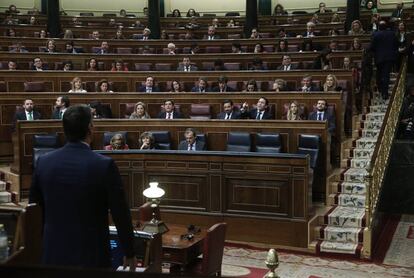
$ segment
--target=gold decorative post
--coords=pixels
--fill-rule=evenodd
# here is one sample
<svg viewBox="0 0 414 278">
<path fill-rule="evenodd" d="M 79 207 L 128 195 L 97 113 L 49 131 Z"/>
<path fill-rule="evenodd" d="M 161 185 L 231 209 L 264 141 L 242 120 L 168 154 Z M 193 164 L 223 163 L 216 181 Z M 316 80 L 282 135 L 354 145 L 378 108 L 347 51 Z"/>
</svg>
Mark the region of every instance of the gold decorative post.
<svg viewBox="0 0 414 278">
<path fill-rule="evenodd" d="M 270 249 L 267 255 L 267 257 L 265 263 L 268 268 L 269 268 L 269 272 L 262 278 L 279 278 L 279 276 L 275 273 L 275 269 L 278 268 L 279 264 L 278 256 L 276 250 L 274 249 Z"/>
</svg>

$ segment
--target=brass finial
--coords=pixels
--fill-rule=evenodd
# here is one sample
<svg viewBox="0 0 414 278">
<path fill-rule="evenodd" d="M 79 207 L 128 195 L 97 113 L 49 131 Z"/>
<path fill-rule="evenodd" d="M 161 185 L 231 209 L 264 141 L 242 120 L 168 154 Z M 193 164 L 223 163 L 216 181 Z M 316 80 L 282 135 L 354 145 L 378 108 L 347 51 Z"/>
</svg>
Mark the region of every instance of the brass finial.
<svg viewBox="0 0 414 278">
<path fill-rule="evenodd" d="M 270 249 L 267 255 L 267 257 L 265 263 L 269 270 L 269 272 L 262 278 L 279 278 L 279 276 L 275 273 L 275 269 L 279 266 L 279 262 L 277 253 L 275 249 Z"/>
</svg>

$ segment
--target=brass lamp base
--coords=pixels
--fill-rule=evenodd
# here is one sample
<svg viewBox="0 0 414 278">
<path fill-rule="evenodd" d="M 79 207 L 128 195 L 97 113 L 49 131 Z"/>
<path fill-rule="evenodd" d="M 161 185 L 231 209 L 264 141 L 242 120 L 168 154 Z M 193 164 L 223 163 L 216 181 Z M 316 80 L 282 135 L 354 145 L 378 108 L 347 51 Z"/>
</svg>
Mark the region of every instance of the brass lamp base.
<svg viewBox="0 0 414 278">
<path fill-rule="evenodd" d="M 150 233 L 162 234 L 169 231 L 169 230 L 166 224 L 162 221 L 156 220 L 157 219 L 152 219 L 151 221 L 144 223 L 142 230 L 142 231 Z"/>
</svg>

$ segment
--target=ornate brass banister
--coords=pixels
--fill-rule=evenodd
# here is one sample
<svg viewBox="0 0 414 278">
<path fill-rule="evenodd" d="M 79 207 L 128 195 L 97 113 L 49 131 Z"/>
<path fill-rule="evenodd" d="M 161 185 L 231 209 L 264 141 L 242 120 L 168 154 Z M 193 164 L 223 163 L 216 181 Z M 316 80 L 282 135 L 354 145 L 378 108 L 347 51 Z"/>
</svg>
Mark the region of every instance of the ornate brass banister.
<svg viewBox="0 0 414 278">
<path fill-rule="evenodd" d="M 384 179 L 386 169 L 388 165 L 389 157 L 392 145 L 399 122 L 399 116 L 405 92 L 406 72 L 407 64 L 405 59 L 396 84 L 393 90 L 384 119 L 370 163 L 369 174 L 365 182 L 368 185 L 366 191 L 366 203 L 365 207 L 366 227 L 364 231 L 363 256 L 368 258 L 371 256 L 372 244 L 372 230 L 379 197 Z"/>
</svg>

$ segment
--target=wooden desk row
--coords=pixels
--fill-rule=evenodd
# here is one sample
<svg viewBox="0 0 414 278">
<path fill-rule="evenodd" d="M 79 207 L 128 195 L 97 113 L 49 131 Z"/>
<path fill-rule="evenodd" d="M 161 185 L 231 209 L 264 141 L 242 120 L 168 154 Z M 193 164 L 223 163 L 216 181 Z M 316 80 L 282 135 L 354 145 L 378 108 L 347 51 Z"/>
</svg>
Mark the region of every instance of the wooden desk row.
<svg viewBox="0 0 414 278">
<path fill-rule="evenodd" d="M 89 35 L 95 30 L 99 30 L 99 32 L 103 38 L 111 38 L 115 37 L 116 31 L 116 27 L 90 26 L 72 26 L 70 27 L 75 37 L 84 38 L 89 38 Z M 33 37 L 35 33 L 45 30 L 43 26 L 29 25 L 2 25 L 0 28 L 0 33 L 5 33 L 7 29 L 11 28 L 16 31 L 17 36 L 24 36 Z M 267 33 L 272 37 L 278 28 L 283 27 L 288 32 L 299 34 L 303 34 L 306 30 L 306 24 L 301 24 L 293 25 L 288 24 L 275 26 L 274 25 L 264 26 L 259 29 L 262 34 Z M 321 23 L 316 26 L 315 31 L 319 32 L 322 35 L 327 35 L 330 30 L 334 29 L 340 31 L 344 28 L 344 23 Z M 227 39 L 229 34 L 240 34 L 243 38 L 243 27 L 224 27 L 216 29 L 216 34 L 222 38 Z M 123 32 L 124 36 L 129 38 L 134 36 L 136 34 L 142 34 L 142 28 L 124 27 Z M 165 28 L 168 34 L 174 34 L 177 39 L 180 34 L 185 34 L 187 30 L 183 27 L 173 27 L 169 28 Z M 207 34 L 207 29 L 197 29 L 192 32 L 197 38 L 201 38 Z"/>
<path fill-rule="evenodd" d="M 116 60 L 122 60 L 123 63 L 128 65 L 129 71 L 140 70 L 146 70 L 145 67 L 149 66 L 150 70 L 156 70 L 158 64 L 162 66 L 167 70 L 175 71 L 182 61 L 184 57 L 190 57 L 191 63 L 196 65 L 199 70 L 206 70 L 214 68 L 214 61 L 221 60 L 226 67 L 226 63 L 238 63 L 241 71 L 249 69 L 256 58 L 262 60 L 264 65 L 269 69 L 275 69 L 281 65 L 284 53 L 262 53 L 258 54 L 248 53 L 237 54 L 223 53 L 212 53 L 192 55 L 184 54 L 171 55 L 165 54 L 150 54 L 146 55 L 128 54 L 107 54 L 103 55 L 87 53 L 83 54 L 55 53 L 18 53 L 0 52 L 0 60 L 4 69 L 8 69 L 7 65 L 8 61 L 16 61 L 19 70 L 28 70 L 33 61 L 34 57 L 40 57 L 44 63 L 48 65 L 49 70 L 61 70 L 63 61 L 72 61 L 74 70 L 86 70 L 88 62 L 91 58 L 95 58 L 98 62 L 98 67 L 102 70 L 110 71 Z M 332 68 L 341 68 L 343 63 L 343 57 L 349 57 L 353 62 L 361 61 L 363 53 L 360 51 L 338 51 L 331 54 Z M 305 69 L 313 64 L 321 52 L 292 52 L 290 55 L 293 63 L 300 63 Z"/>
<path fill-rule="evenodd" d="M 273 38 L 262 38 L 260 39 L 225 39 L 212 41 L 206 40 L 175 40 L 173 41 L 177 48 L 191 47 L 192 43 L 197 43 L 200 48 L 204 49 L 209 46 L 220 46 L 223 52 L 230 52 L 232 44 L 236 41 L 252 50 L 257 43 L 261 43 L 264 45 L 274 45 L 276 48 L 278 41 L 281 39 Z M 108 39 L 107 41 L 112 48 L 136 48 L 138 49 L 147 46 L 156 50 L 156 53 L 162 53 L 162 49 L 167 47 L 170 40 L 149 40 L 145 41 L 139 40 L 118 40 Z M 27 37 L 0 37 L 0 44 L 6 52 L 9 49 L 4 47 L 13 45 L 19 42 L 29 48 L 34 48 L 45 47 L 48 39 L 35 38 L 31 36 Z M 322 45 L 327 45 L 331 40 L 335 40 L 340 44 L 345 44 L 350 45 L 356 36 L 364 45 L 370 42 L 371 36 L 367 34 L 366 35 L 352 36 L 344 35 L 332 37 L 333 36 L 319 36 L 312 38 L 313 44 Z M 86 49 L 90 49 L 95 46 L 99 46 L 102 40 L 80 39 L 71 39 L 74 41 L 74 45 Z M 300 45 L 306 40 L 303 38 L 290 37 L 286 39 L 289 45 Z M 70 40 L 64 39 L 54 38 L 56 45 L 58 49 L 65 49 L 65 43 Z"/>
<path fill-rule="evenodd" d="M 318 182 L 313 189 L 313 194 L 325 199 L 325 182 L 326 174 L 330 167 L 329 162 L 330 138 L 328 134 L 326 122 L 314 121 L 299 121 L 295 122 L 275 120 L 263 121 L 259 123 L 255 120 L 237 120 L 233 121 L 211 120 L 157 120 L 106 120 L 95 120 L 92 148 L 103 150 L 103 133 L 109 131 L 128 131 L 128 144 L 134 149 L 137 145 L 138 139 L 142 132 L 160 130 L 169 131 L 171 136 L 172 149 L 176 149 L 179 143 L 184 137 L 185 128 L 192 127 L 207 136 L 207 149 L 213 151 L 225 151 L 228 133 L 232 131 L 248 132 L 253 134 L 259 132 L 280 133 L 282 139 L 283 151 L 287 153 L 296 153 L 298 146 L 298 140 L 299 134 L 314 134 L 320 136 L 322 142 L 320 155 L 322 168 L 318 177 Z M 19 174 L 22 197 L 27 195 L 30 186 L 32 170 L 32 138 L 34 134 L 57 133 L 63 145 L 64 139 L 61 120 L 39 120 L 37 121 L 18 121 L 13 141 L 14 159 L 11 169 L 14 173 Z M 261 163 L 266 163 L 268 168 L 281 169 L 266 159 Z M 157 167 L 156 175 L 165 170 L 167 165 L 153 166 Z M 171 162 L 170 167 L 175 168 L 181 168 L 180 164 L 175 165 Z M 240 172 L 247 166 L 239 162 Z M 199 158 L 205 162 L 207 158 Z M 205 169 L 212 169 L 213 165 Z M 141 201 L 133 204 L 139 205 Z M 259 179 L 264 179 L 262 174 Z M 191 178 L 197 178 L 193 174 Z M 142 198 L 140 193 L 138 198 Z M 293 172 L 289 170 L 289 174 Z"/>
<path fill-rule="evenodd" d="M 231 240 L 257 242 L 303 248 L 307 248 L 308 240 L 307 234 L 309 221 L 312 217 L 311 185 L 312 175 L 309 171 L 309 158 L 299 155 L 266 155 L 219 152 L 179 152 L 157 151 L 122 151 L 120 152 L 102 152 L 102 154 L 112 157 L 116 162 L 120 170 L 130 207 L 135 210 L 145 202 L 142 192 L 147 187 L 150 181 L 157 181 L 166 193 L 161 202 L 162 219 L 167 222 L 207 226 L 220 222 L 226 222 L 228 226 L 226 239 Z"/>
</svg>

